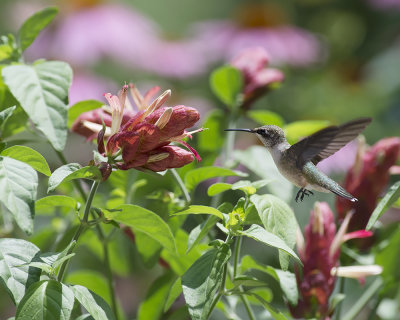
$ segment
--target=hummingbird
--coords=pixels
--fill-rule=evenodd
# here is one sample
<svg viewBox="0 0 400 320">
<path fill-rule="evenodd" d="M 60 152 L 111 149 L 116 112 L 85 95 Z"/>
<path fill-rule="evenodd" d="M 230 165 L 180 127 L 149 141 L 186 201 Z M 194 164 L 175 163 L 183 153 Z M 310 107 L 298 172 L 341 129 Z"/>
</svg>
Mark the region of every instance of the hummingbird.
<svg viewBox="0 0 400 320">
<path fill-rule="evenodd" d="M 292 145 L 288 143 L 283 130 L 279 127 L 274 125 L 267 125 L 253 129 L 225 129 L 225 131 L 242 131 L 256 134 L 256 135 L 264 145 L 270 153 L 280 173 L 288 180 L 295 185 L 300 188 L 296 196 L 295 201 L 303 201 L 305 195 L 309 196 L 314 194 L 311 190 L 323 192 L 330 192 L 354 202 L 358 200 L 337 183 L 319 170 L 316 166 L 320 161 L 327 158 L 332 155 L 358 136 L 372 120 L 372 118 L 360 118 L 348 122 L 338 126 L 330 126 L 320 130 Z"/>
</svg>

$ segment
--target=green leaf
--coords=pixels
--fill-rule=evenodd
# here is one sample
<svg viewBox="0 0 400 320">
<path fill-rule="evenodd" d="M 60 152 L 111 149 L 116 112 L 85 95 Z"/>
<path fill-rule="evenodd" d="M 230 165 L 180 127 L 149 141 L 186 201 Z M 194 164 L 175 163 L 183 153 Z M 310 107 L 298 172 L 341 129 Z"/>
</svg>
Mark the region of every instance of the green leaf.
<svg viewBox="0 0 400 320">
<path fill-rule="evenodd" d="M 400 261 L 400 255 L 397 253 L 400 247 L 400 224 L 388 239 L 387 235 L 385 238 L 384 246 L 380 246 L 378 250 L 376 250 L 375 257 L 375 263 L 383 267 L 382 277 L 385 281 L 386 286 L 392 286 L 400 282 L 400 267 L 399 269 Z"/>
<path fill-rule="evenodd" d="M 180 295 L 182 292 L 182 286 L 181 279 L 179 276 L 170 288 L 165 304 L 164 308 L 164 312 L 168 311 L 172 305 Z"/>
<path fill-rule="evenodd" d="M 72 71 L 68 63 L 57 61 L 35 63 L 34 65 L 14 65 L 8 66 L 2 69 L 2 75 L 7 86 L 38 129 L 44 134 L 57 151 L 63 151 L 66 142 L 67 132 L 67 110 L 68 92 L 72 79 Z"/>
<path fill-rule="evenodd" d="M 206 119 L 203 124 L 203 127 L 207 130 L 205 130 L 200 134 L 197 137 L 200 150 L 212 152 L 219 151 L 222 147 L 225 140 L 223 135 L 221 133 L 224 128 L 223 124 L 226 120 L 226 114 L 221 110 L 213 110 L 206 115 Z"/>
<path fill-rule="evenodd" d="M 303 121 L 298 121 L 288 124 L 283 128 L 288 142 L 292 144 L 295 143 L 301 139 L 314 133 L 317 131 L 329 126 L 330 122 L 325 120 L 301 120 Z"/>
<path fill-rule="evenodd" d="M 41 154 L 34 150 L 28 147 L 24 146 L 15 145 L 8 148 L 4 150 L 0 153 L 2 156 L 6 156 L 18 160 L 27 164 L 37 171 L 47 176 L 51 175 L 50 169 L 45 159 Z"/>
<path fill-rule="evenodd" d="M 210 77 L 210 84 L 211 88 L 214 93 L 218 98 L 220 100 L 229 107 L 233 109 L 237 101 L 238 97 L 242 90 L 243 84 L 243 78 L 241 72 L 237 69 L 231 66 L 223 66 L 213 71 Z"/>
<path fill-rule="evenodd" d="M 7 60 L 11 58 L 13 53 L 13 47 L 8 44 L 1 44 L 0 47 L 0 61 Z"/>
<path fill-rule="evenodd" d="M 95 100 L 85 100 L 77 103 L 72 106 L 68 109 L 68 128 L 71 128 L 75 120 L 83 113 L 96 109 L 101 108 L 104 104 L 103 102 Z"/>
<path fill-rule="evenodd" d="M 231 190 L 232 186 L 232 184 L 226 183 L 215 183 L 209 187 L 207 192 L 209 196 L 214 196 L 222 192 L 229 190 Z"/>
<path fill-rule="evenodd" d="M 62 195 L 55 195 L 46 197 L 40 199 L 35 202 L 35 211 L 38 212 L 48 212 L 50 208 L 52 213 L 54 212 L 54 208 L 57 207 L 64 207 L 77 211 L 79 206 L 77 201 L 74 198 Z"/>
<path fill-rule="evenodd" d="M 111 320 L 116 318 L 112 311 L 108 304 L 99 296 L 85 287 L 79 285 L 75 285 L 70 287 L 75 297 L 80 303 L 89 313 L 95 320 Z"/>
<path fill-rule="evenodd" d="M 33 233 L 34 201 L 36 198 L 38 182 L 37 173 L 28 165 L 12 158 L 0 156 L 0 200 L 13 215 L 19 227 L 28 234 Z"/>
<path fill-rule="evenodd" d="M 214 297 L 220 288 L 223 278 L 224 269 L 231 255 L 230 246 L 226 244 L 222 244 L 221 247 L 210 250 L 200 257 L 187 271 L 182 277 L 182 284 L 184 296 L 191 316 L 193 320 L 202 320 L 207 319 Z"/>
<path fill-rule="evenodd" d="M 192 170 L 187 173 L 184 178 L 186 187 L 190 190 L 193 190 L 199 183 L 208 179 L 219 177 L 234 176 L 247 176 L 245 173 L 220 167 L 208 166 L 209 167 L 204 167 Z"/>
<path fill-rule="evenodd" d="M 145 300 L 141 304 L 139 308 L 137 319 L 140 320 L 156 319 L 160 319 L 161 315 L 162 315 L 165 302 L 167 300 L 169 292 L 171 285 L 174 281 L 175 275 L 171 272 L 161 276 L 154 281 L 146 295 Z"/>
<path fill-rule="evenodd" d="M 278 114 L 274 112 L 266 110 L 251 110 L 246 113 L 249 118 L 250 118 L 257 123 L 261 125 L 275 125 L 281 127 L 284 125 L 284 121 L 282 117 Z"/>
<path fill-rule="evenodd" d="M 63 320 L 69 320 L 70 318 L 74 303 L 74 295 L 70 288 L 63 284 L 54 280 L 45 280 L 36 283 L 29 287 L 28 291 L 18 306 L 16 314 L 16 320 L 52 320 L 56 319 Z"/>
<path fill-rule="evenodd" d="M 255 297 L 258 301 L 260 301 L 263 306 L 269 311 L 274 320 L 288 320 L 288 319 L 283 313 L 278 310 L 275 310 L 268 301 L 267 302 L 264 298 L 257 294 L 252 292 L 245 292 L 245 294 L 251 296 Z"/>
<path fill-rule="evenodd" d="M 161 244 L 163 248 L 172 252 L 176 252 L 176 244 L 172 233 L 167 223 L 155 213 L 139 206 L 131 205 L 122 205 L 114 209 L 113 212 L 105 211 L 105 215 L 107 219 L 113 220 L 133 228 L 133 230 L 138 230 L 146 234 Z"/>
<path fill-rule="evenodd" d="M 5 123 L 13 113 L 15 111 L 16 107 L 17 106 L 13 106 L 8 108 L 7 108 L 0 112 L 0 132 L 1 132 L 3 127 Z"/>
<path fill-rule="evenodd" d="M 275 196 L 266 194 L 267 195 L 252 195 L 250 198 L 251 202 L 255 205 L 261 220 L 266 230 L 276 235 L 280 238 L 284 240 L 287 245 L 291 248 L 293 248 L 296 242 L 296 234 L 298 226 L 294 213 L 288 205 L 283 201 Z M 280 261 L 282 269 L 286 270 L 288 268 L 289 258 L 284 254 L 280 253 Z"/>
<path fill-rule="evenodd" d="M 287 245 L 283 240 L 274 234 L 267 231 L 259 225 L 251 225 L 247 230 L 243 231 L 237 231 L 241 234 L 263 243 L 269 246 L 274 247 L 285 252 L 297 260 L 301 264 L 302 264 L 300 260 L 294 251 L 289 247 Z"/>
<path fill-rule="evenodd" d="M 31 45 L 38 35 L 54 18 L 58 14 L 58 9 L 55 7 L 50 7 L 38 12 L 37 12 L 26 20 L 21 27 L 19 31 L 19 37 L 20 45 L 23 52 Z"/>
<path fill-rule="evenodd" d="M 213 208 L 214 207 L 195 205 L 190 205 L 187 209 L 172 214 L 172 216 L 184 215 L 191 214 L 206 214 L 213 215 L 223 220 L 224 220 L 223 214 L 217 209 Z"/>
<path fill-rule="evenodd" d="M 266 282 L 261 281 L 255 277 L 242 275 L 237 277 L 232 281 L 235 287 L 243 286 L 254 287 L 258 287 L 263 286 L 261 287 L 266 287 Z"/>
<path fill-rule="evenodd" d="M 286 201 L 290 200 L 292 196 L 293 185 L 280 174 L 270 154 L 265 147 L 257 146 L 253 146 L 244 151 L 236 150 L 234 152 L 234 156 L 238 161 L 257 175 L 263 179 L 267 179 L 271 181 L 267 186 L 267 189 L 273 194 L 281 198 Z"/>
<path fill-rule="evenodd" d="M 76 163 L 71 163 L 60 167 L 53 172 L 49 179 L 48 184 L 48 188 L 47 192 L 53 191 L 57 186 L 63 182 L 70 181 L 74 179 L 88 179 L 97 181 L 101 180 L 102 176 L 100 171 L 97 167 L 93 166 L 89 166 L 83 167 Z"/>
<path fill-rule="evenodd" d="M 160 243 L 149 236 L 145 233 L 135 230 L 135 242 L 137 249 L 144 264 L 146 268 L 152 268 L 158 262 L 162 247 Z"/>
<path fill-rule="evenodd" d="M 389 208 L 399 199 L 400 195 L 400 181 L 398 181 L 390 187 L 390 188 L 386 194 L 379 203 L 373 212 L 368 222 L 366 229 L 367 230 L 371 229 L 372 227 L 375 223 L 387 210 Z"/>
<path fill-rule="evenodd" d="M 27 289 L 31 284 L 39 281 L 41 270 L 36 268 L 30 267 L 26 264 L 31 262 L 40 251 L 40 249 L 30 242 L 20 239 L 9 239 L 5 238 L 0 240 L 0 283 L 8 292 L 15 304 L 18 304 L 24 296 Z"/>
<path fill-rule="evenodd" d="M 267 266 L 266 268 L 266 272 L 268 273 L 278 281 L 283 292 L 290 303 L 292 305 L 297 305 L 299 296 L 298 291 L 296 279 L 296 275 L 288 271 L 285 271 L 273 268 L 271 266 Z"/>
<path fill-rule="evenodd" d="M 188 238 L 187 249 L 187 253 L 203 239 L 207 234 L 214 226 L 218 220 L 217 216 L 211 215 L 213 216 L 209 216 L 207 220 L 201 224 L 195 227 L 190 233 Z"/>
</svg>

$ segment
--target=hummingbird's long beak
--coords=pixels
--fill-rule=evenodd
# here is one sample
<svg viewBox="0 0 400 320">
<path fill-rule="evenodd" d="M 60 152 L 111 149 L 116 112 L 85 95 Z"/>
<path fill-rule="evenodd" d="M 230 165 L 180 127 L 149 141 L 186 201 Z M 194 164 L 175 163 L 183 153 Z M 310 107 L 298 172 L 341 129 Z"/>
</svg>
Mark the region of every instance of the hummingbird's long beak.
<svg viewBox="0 0 400 320">
<path fill-rule="evenodd" d="M 223 131 L 241 131 L 253 133 L 255 132 L 251 129 L 241 129 L 237 128 L 239 129 L 226 129 Z"/>
</svg>

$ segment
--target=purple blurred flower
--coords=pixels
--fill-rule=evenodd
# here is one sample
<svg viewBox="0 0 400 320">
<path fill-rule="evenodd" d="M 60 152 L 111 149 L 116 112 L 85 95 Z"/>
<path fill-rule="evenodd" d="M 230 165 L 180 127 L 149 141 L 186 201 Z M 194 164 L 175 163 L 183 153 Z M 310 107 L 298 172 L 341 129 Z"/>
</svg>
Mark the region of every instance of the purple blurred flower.
<svg viewBox="0 0 400 320">
<path fill-rule="evenodd" d="M 398 0 L 368 0 L 368 1 L 372 7 L 383 10 L 390 10 L 394 9 L 397 10 L 395 11 L 400 10 L 400 1 Z"/>
<path fill-rule="evenodd" d="M 326 159 L 322 161 L 318 164 L 318 168 L 326 174 L 328 175 L 334 173 L 342 173 L 346 172 L 351 168 L 354 163 L 356 157 L 357 149 L 357 141 L 352 141 L 333 155 Z"/>
</svg>

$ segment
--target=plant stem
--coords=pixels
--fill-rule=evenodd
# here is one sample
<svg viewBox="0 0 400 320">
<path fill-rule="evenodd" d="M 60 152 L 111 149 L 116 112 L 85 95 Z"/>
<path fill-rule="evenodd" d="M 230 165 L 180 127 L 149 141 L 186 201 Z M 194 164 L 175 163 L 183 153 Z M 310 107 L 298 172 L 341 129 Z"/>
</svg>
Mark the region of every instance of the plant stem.
<svg viewBox="0 0 400 320">
<path fill-rule="evenodd" d="M 254 314 L 252 310 L 249 302 L 248 301 L 247 297 L 243 295 L 240 295 L 240 299 L 241 299 L 245 307 L 248 314 L 250 320 L 254 320 L 256 319 Z"/>
<path fill-rule="evenodd" d="M 79 193 L 83 200 L 86 202 L 87 200 L 86 194 L 83 189 L 81 185 L 79 180 L 72 180 L 72 182 L 74 185 L 74 186 Z M 62 163 L 64 165 L 66 165 L 68 163 L 63 153 L 55 149 L 54 150 L 55 152 Z"/>
<path fill-rule="evenodd" d="M 181 190 L 183 195 L 185 199 L 186 204 L 188 204 L 191 202 L 191 198 L 188 191 L 181 178 L 176 170 L 177 169 L 171 168 L 170 171 L 173 177 Z"/>
<path fill-rule="evenodd" d="M 237 236 L 239 237 L 236 237 L 235 247 L 234 256 L 233 275 L 233 279 L 237 276 L 238 262 L 240 254 L 241 245 L 242 241 L 242 236 Z"/>
<path fill-rule="evenodd" d="M 339 278 L 339 293 L 343 293 L 344 292 L 345 278 Z M 342 303 L 339 303 L 339 304 L 336 309 L 335 315 L 336 320 L 340 320 L 341 308 Z"/>
<path fill-rule="evenodd" d="M 87 226 L 87 224 L 91 207 L 92 202 L 95 195 L 98 187 L 100 183 L 99 181 L 94 181 L 91 188 L 89 195 L 87 199 L 83 217 L 77 230 L 71 242 L 73 241 L 77 241 L 83 231 Z M 62 282 L 68 263 L 69 259 L 61 265 L 58 275 L 58 281 Z M 73 248 L 71 248 L 67 254 L 71 254 L 73 252 Z"/>
<path fill-rule="evenodd" d="M 358 300 L 352 307 L 345 315 L 342 319 L 343 320 L 351 320 L 355 318 L 360 312 L 362 309 L 373 296 L 381 287 L 383 283 L 383 280 L 379 277 L 374 280 L 374 281 L 362 295 Z"/>
</svg>

